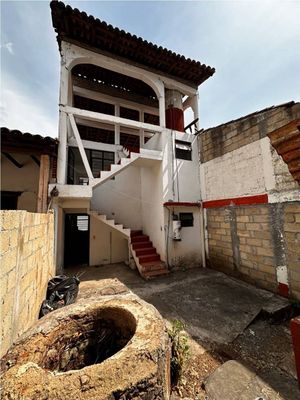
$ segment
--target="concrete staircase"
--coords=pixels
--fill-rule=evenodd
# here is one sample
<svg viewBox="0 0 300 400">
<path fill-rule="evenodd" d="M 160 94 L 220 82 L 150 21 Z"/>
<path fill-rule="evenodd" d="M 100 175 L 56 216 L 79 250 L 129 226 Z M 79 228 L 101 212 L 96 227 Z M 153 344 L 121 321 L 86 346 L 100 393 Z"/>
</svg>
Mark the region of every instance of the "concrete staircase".
<svg viewBox="0 0 300 400">
<path fill-rule="evenodd" d="M 140 231 L 131 231 L 131 245 L 130 243 L 131 251 L 138 269 L 142 277 L 146 279 L 150 279 L 159 276 L 168 274 L 169 272 L 165 263 L 161 261 L 160 257 L 148 236 L 143 234 L 143 232 L 139 230 Z"/>
<path fill-rule="evenodd" d="M 92 210 L 88 212 L 90 215 L 95 217 L 99 220 L 106 224 L 115 229 L 121 233 L 129 239 L 130 237 L 130 233 L 131 233 L 130 229 L 126 228 L 124 228 L 122 224 L 120 224 L 116 223 L 114 219 L 107 219 L 107 216 L 102 214 L 97 211 L 92 211 Z"/>
<path fill-rule="evenodd" d="M 93 189 L 117 175 L 124 170 L 130 166 L 134 164 L 141 165 L 146 164 L 150 162 L 161 161 L 162 159 L 162 155 L 160 151 L 144 149 L 140 149 L 140 153 L 130 152 L 130 156 L 126 158 L 125 156 L 120 159 L 120 164 L 112 164 L 109 171 L 100 171 L 100 178 L 95 178 L 91 181 L 90 185 L 91 185 Z"/>
<path fill-rule="evenodd" d="M 94 188 L 114 177 L 134 163 L 139 157 L 139 153 L 131 153 L 130 157 L 128 158 L 121 158 L 121 160 L 120 164 L 112 164 L 110 167 L 110 171 L 101 171 L 100 174 L 100 178 L 94 178 L 91 184 L 92 188 Z"/>
<path fill-rule="evenodd" d="M 131 230 L 128 228 L 126 228 L 121 224 L 116 223 L 114 219 L 107 219 L 107 216 L 102 214 L 97 211 L 90 210 L 88 214 L 94 217 L 106 224 L 115 229 L 122 234 L 127 238 L 130 244 L 130 249 L 136 265 L 139 272 L 142 277 L 146 279 L 150 279 L 159 276 L 168 274 L 168 270 L 165 263 L 161 261 L 159 254 L 157 254 L 156 250 L 153 246 L 152 243 L 147 235 L 144 235 L 142 231 Z"/>
</svg>

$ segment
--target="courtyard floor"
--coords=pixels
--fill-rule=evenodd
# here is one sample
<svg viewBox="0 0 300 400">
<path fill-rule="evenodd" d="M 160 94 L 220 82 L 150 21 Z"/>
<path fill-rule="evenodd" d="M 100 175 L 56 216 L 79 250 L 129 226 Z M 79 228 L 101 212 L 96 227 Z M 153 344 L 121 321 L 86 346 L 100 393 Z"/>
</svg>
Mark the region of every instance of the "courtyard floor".
<svg viewBox="0 0 300 400">
<path fill-rule="evenodd" d="M 80 286 L 79 297 L 95 297 L 103 288 L 103 279 L 117 279 L 138 296 L 155 306 L 167 321 L 180 320 L 186 324 L 186 330 L 189 337 L 190 356 L 185 362 L 183 376 L 179 385 L 174 389 L 173 398 L 205 399 L 205 392 L 203 388 L 206 378 L 224 362 L 231 359 L 237 360 L 251 369 L 273 389 L 278 393 L 280 399 L 293 400 L 299 398 L 289 326 L 287 322 L 272 321 L 272 315 L 287 305 L 287 301 L 268 292 L 229 277 L 222 273 L 209 269 L 191 269 L 173 272 L 167 276 L 148 281 L 143 280 L 136 271 L 123 264 L 115 264 L 106 266 L 69 268 L 64 272 L 69 275 L 82 273 Z"/>
</svg>

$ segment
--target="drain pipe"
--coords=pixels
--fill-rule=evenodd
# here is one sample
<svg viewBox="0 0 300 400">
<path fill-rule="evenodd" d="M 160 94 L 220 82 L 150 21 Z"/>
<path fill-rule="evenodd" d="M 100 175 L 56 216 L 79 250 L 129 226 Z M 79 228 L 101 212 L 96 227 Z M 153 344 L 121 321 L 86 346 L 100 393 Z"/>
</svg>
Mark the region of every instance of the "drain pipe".
<svg viewBox="0 0 300 400">
<path fill-rule="evenodd" d="M 199 191 L 200 217 L 199 215 L 200 222 L 200 239 L 201 243 L 202 265 L 204 269 L 207 266 L 206 261 L 206 248 L 205 244 L 206 238 L 205 240 L 206 232 L 206 222 L 204 216 L 203 200 L 202 193 L 204 192 L 203 188 L 203 184 L 200 171 L 201 161 L 200 152 L 201 148 L 200 141 L 200 136 L 204 129 L 198 130 L 196 129 L 195 137 L 196 137 L 198 149 L 198 158 L 199 162 L 198 167 L 199 187 Z M 199 107 L 198 109 L 199 95 L 197 91 L 197 94 L 193 97 L 191 106 L 194 113 L 195 121 L 198 117 L 198 125 L 199 123 Z"/>
<path fill-rule="evenodd" d="M 206 268 L 206 248 L 205 244 L 206 238 L 206 221 L 205 221 L 203 204 L 202 195 L 201 184 L 200 165 L 200 161 L 199 164 L 199 172 L 200 191 L 199 189 L 200 195 L 200 202 L 199 200 L 200 208 L 200 217 L 199 215 L 200 223 L 200 232 L 201 248 L 202 260 L 202 264 L 203 268 Z"/>
</svg>

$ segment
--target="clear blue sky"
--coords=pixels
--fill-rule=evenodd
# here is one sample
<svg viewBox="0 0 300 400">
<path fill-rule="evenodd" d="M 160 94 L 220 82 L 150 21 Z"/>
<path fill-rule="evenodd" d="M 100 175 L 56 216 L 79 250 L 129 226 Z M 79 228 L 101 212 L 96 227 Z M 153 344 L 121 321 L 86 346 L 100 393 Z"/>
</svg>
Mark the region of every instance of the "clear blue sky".
<svg viewBox="0 0 300 400">
<path fill-rule="evenodd" d="M 266 107 L 292 100 L 300 101 L 300 1 L 260 1 L 66 1 L 70 5 L 152 42 L 216 68 L 216 74 L 200 86 L 200 115 L 202 127 L 210 127 Z M 52 27 L 49 1 L 1 1 L 1 125 L 13 129 L 57 137 L 58 117 L 59 65 L 60 60 L 55 34 Z"/>
</svg>

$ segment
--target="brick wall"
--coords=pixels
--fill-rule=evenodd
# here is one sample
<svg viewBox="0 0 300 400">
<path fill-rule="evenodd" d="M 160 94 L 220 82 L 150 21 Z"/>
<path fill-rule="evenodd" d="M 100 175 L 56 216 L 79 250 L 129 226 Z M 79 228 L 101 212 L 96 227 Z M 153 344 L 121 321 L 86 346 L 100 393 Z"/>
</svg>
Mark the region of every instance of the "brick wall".
<svg viewBox="0 0 300 400">
<path fill-rule="evenodd" d="M 213 268 L 217 269 L 274 292 L 279 292 L 279 281 L 277 269 L 282 267 L 286 270 L 290 296 L 300 300 L 300 202 L 292 202 L 290 203 L 279 203 L 248 206 L 232 206 L 206 209 L 208 237 L 209 265 Z"/>
<path fill-rule="evenodd" d="M 37 320 L 40 306 L 43 299 L 44 299 L 48 280 L 55 274 L 54 255 L 54 219 L 52 213 L 46 214 L 41 214 L 29 213 L 25 211 L 0 211 L 1 225 L 0 237 L 1 243 L 1 258 L 0 281 L 1 295 L 0 299 L 1 323 L 1 346 L 0 357 L 4 354 L 16 338 L 29 328 Z"/>
</svg>

